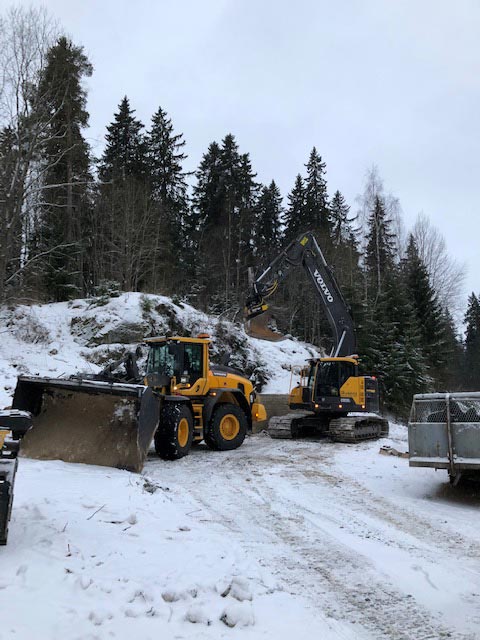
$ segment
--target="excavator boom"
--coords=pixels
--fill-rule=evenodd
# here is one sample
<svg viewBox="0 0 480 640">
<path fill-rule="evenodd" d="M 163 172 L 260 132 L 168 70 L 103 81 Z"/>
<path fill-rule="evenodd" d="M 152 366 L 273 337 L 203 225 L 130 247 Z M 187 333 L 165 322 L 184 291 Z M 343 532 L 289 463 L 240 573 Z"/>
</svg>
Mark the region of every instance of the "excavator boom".
<svg viewBox="0 0 480 640">
<path fill-rule="evenodd" d="M 323 304 L 329 324 L 331 328 L 334 341 L 331 355 L 335 357 L 353 355 L 356 351 L 356 341 L 355 330 L 348 306 L 343 297 L 336 281 L 313 234 L 309 231 L 301 235 L 287 246 L 252 283 L 251 290 L 246 302 L 245 311 L 246 320 L 250 320 L 266 312 L 269 308 L 266 300 L 276 292 L 280 283 L 285 279 L 292 268 L 302 266 L 305 270 Z"/>
</svg>

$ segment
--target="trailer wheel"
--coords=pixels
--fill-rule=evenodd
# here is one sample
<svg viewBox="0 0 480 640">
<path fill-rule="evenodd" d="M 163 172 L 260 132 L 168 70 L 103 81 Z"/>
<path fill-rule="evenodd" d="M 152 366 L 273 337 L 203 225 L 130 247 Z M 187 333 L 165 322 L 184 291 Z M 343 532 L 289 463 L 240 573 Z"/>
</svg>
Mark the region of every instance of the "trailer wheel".
<svg viewBox="0 0 480 640">
<path fill-rule="evenodd" d="M 188 454 L 192 445 L 194 433 L 194 425 L 192 413 L 188 407 L 181 404 L 171 403 L 167 403 L 163 409 L 159 426 L 155 434 L 154 442 L 156 453 L 163 459 L 173 460 L 181 458 Z"/>
<path fill-rule="evenodd" d="M 215 409 L 206 430 L 204 438 L 205 442 L 210 449 L 223 451 L 237 449 L 244 441 L 247 431 L 247 419 L 243 410 L 237 405 L 230 403 L 220 403 Z"/>
</svg>

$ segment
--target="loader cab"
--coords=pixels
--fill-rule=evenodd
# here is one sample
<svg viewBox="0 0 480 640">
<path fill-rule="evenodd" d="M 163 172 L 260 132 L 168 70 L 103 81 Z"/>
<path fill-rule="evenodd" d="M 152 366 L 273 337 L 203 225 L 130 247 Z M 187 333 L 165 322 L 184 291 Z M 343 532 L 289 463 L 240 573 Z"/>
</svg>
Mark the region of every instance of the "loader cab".
<svg viewBox="0 0 480 640">
<path fill-rule="evenodd" d="M 153 341 L 148 342 L 149 350 L 146 369 L 146 374 L 159 374 L 175 380 L 178 385 L 189 387 L 193 385 L 198 379 L 205 377 L 204 358 L 204 345 L 202 340 L 186 341 L 178 339 L 163 339 L 165 340 Z"/>
</svg>

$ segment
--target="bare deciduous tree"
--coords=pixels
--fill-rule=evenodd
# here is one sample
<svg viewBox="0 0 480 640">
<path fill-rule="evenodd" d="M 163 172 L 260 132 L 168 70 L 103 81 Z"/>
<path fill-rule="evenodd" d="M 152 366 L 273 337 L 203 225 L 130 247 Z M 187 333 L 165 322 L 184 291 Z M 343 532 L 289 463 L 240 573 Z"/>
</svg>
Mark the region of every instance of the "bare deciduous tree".
<svg viewBox="0 0 480 640">
<path fill-rule="evenodd" d="M 0 20 L 0 230 L 0 300 L 5 298 L 5 283 L 14 273 L 18 273 L 21 262 L 28 217 L 26 203 L 32 200 L 33 193 L 37 190 L 43 173 L 35 164 L 41 142 L 41 123 L 35 118 L 38 96 L 36 92 L 39 75 L 45 62 L 47 51 L 55 36 L 57 26 L 44 9 L 13 7 Z"/>
<path fill-rule="evenodd" d="M 463 306 L 463 288 L 466 272 L 466 265 L 457 261 L 449 255 L 445 240 L 439 230 L 432 225 L 428 217 L 423 213 L 419 213 L 412 232 L 418 248 L 419 254 L 427 269 L 433 286 L 437 294 L 440 303 L 444 309 L 448 309 L 453 313 L 461 313 Z"/>
<path fill-rule="evenodd" d="M 385 193 L 383 181 L 376 165 L 372 165 L 366 172 L 365 179 L 365 184 L 363 193 L 356 198 L 359 227 L 360 244 L 363 249 L 365 248 L 365 240 L 368 227 L 368 219 L 375 207 L 377 197 L 381 200 L 387 217 L 391 222 L 391 226 L 392 230 L 395 234 L 395 248 L 397 257 L 400 258 L 404 253 L 406 246 L 406 237 L 402 219 L 402 210 L 399 199 L 391 193 L 387 194 Z"/>
</svg>

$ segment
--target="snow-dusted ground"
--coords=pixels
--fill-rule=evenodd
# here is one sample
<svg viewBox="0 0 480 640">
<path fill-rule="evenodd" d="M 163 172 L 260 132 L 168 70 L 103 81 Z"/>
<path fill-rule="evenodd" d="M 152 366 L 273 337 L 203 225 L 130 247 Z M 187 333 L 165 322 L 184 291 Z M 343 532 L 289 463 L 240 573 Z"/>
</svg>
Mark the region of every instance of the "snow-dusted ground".
<svg viewBox="0 0 480 640">
<path fill-rule="evenodd" d="M 480 639 L 480 496 L 471 488 L 450 488 L 446 472 L 409 468 L 407 459 L 378 455 L 380 443 L 406 451 L 406 427 L 395 425 L 390 440 L 349 445 L 310 441 L 275 441 L 262 434 L 250 437 L 240 449 L 227 453 L 213 452 L 200 445 L 181 461 L 167 462 L 150 455 L 142 476 L 107 468 L 20 459 L 8 547 L 0 547 L 0 640 L 211 638 L 340 639 Z M 300 364 L 313 353 L 312 348 L 293 340 L 271 343 L 247 338 L 241 327 L 225 323 L 220 332 L 215 319 L 163 297 L 127 293 L 98 307 L 91 300 L 0 310 L 0 407 L 9 404 L 17 373 L 59 376 L 82 370 L 99 370 L 94 361 L 113 359 L 128 341 L 131 349 L 147 333 L 161 334 L 173 325 L 192 334 L 207 331 L 220 340 L 239 340 L 248 363 L 258 362 L 269 377 L 264 392 L 287 392 L 290 380 L 287 364 Z"/>
<path fill-rule="evenodd" d="M 188 457 L 172 463 L 150 456 L 142 475 L 98 467 L 21 459 L 9 545 L 0 549 L 0 636 L 1 640 L 116 638 L 278 638 L 367 639 L 480 638 L 480 498 L 469 489 L 449 488 L 447 473 L 408 468 L 408 460 L 378 454 L 380 443 L 406 450 L 406 428 L 394 425 L 392 440 L 349 445 L 318 441 L 275 441 L 262 434 L 250 437 L 240 449 L 229 453 L 212 452 L 199 445 Z"/>
</svg>

